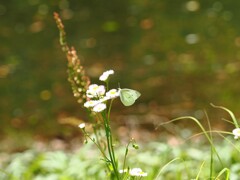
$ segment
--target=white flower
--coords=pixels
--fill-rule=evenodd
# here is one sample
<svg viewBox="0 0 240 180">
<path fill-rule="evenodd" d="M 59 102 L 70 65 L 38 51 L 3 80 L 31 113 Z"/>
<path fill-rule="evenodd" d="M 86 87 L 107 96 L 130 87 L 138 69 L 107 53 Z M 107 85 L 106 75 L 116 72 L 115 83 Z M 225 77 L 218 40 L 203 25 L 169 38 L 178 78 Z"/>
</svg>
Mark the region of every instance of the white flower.
<svg viewBox="0 0 240 180">
<path fill-rule="evenodd" d="M 87 97 L 91 98 L 95 96 L 96 94 L 96 90 L 98 89 L 98 85 L 96 84 L 93 84 L 89 85 L 87 92 L 86 91 Z"/>
<path fill-rule="evenodd" d="M 91 84 L 93 85 L 90 85 L 86 93 L 87 97 L 91 98 L 96 97 L 102 96 L 105 94 L 105 90 L 106 91 L 104 86 L 102 85 L 100 85 L 100 86 L 96 84 Z"/>
<path fill-rule="evenodd" d="M 119 91 L 115 89 L 113 89 L 109 90 L 106 94 L 106 97 L 109 97 L 111 99 L 118 97 L 120 93 L 119 92 Z"/>
<path fill-rule="evenodd" d="M 100 81 L 106 81 L 108 79 L 109 75 L 114 74 L 114 71 L 112 70 L 107 70 L 109 71 L 105 71 L 99 78 Z"/>
<path fill-rule="evenodd" d="M 91 90 L 97 89 L 98 87 L 98 85 L 96 84 L 93 84 L 89 85 L 88 89 Z"/>
<path fill-rule="evenodd" d="M 234 136 L 234 139 L 238 139 L 240 136 L 240 128 L 237 128 L 232 131 L 232 132 Z"/>
<path fill-rule="evenodd" d="M 89 101 L 88 101 L 84 103 L 84 107 L 89 108 L 89 107 L 93 107 L 101 102 L 97 101 L 98 100 L 91 100 Z"/>
<path fill-rule="evenodd" d="M 103 96 L 105 94 L 106 90 L 105 91 L 105 86 L 101 85 L 100 85 L 97 90 L 97 94 L 100 96 Z"/>
<path fill-rule="evenodd" d="M 125 169 L 123 170 L 119 170 L 119 172 L 120 174 L 125 173 L 129 170 Z"/>
<path fill-rule="evenodd" d="M 80 123 L 78 127 L 82 129 L 86 128 L 85 127 L 85 123 L 81 123 L 81 125 Z"/>
<path fill-rule="evenodd" d="M 129 174 L 132 176 L 144 177 L 147 176 L 147 173 L 142 171 L 142 169 L 140 168 L 134 168 L 130 170 Z"/>
<path fill-rule="evenodd" d="M 109 97 L 105 96 L 98 100 L 100 102 L 98 103 L 102 103 L 110 99 Z"/>
<path fill-rule="evenodd" d="M 105 108 L 106 110 L 106 104 L 102 103 L 97 104 L 95 107 L 94 105 L 93 111 L 96 112 L 102 112 Z"/>
</svg>

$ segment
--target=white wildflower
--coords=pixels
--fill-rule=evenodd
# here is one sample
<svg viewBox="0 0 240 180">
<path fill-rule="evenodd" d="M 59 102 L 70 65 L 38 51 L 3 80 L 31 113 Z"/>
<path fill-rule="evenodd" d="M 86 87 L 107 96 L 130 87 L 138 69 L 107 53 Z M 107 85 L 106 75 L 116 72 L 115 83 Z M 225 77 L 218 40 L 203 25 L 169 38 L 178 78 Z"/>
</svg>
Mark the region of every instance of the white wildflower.
<svg viewBox="0 0 240 180">
<path fill-rule="evenodd" d="M 240 128 L 237 128 L 232 131 L 232 132 L 234 136 L 234 139 L 238 139 L 240 136 Z"/>
<path fill-rule="evenodd" d="M 125 173 L 129 170 L 125 169 L 123 170 L 119 170 L 119 172 L 120 174 Z"/>
<path fill-rule="evenodd" d="M 109 97 L 111 99 L 118 97 L 120 95 L 119 91 L 115 89 L 113 89 L 109 90 L 106 94 L 106 97 Z"/>
<path fill-rule="evenodd" d="M 106 81 L 108 79 L 109 75 L 114 74 L 114 71 L 112 70 L 107 70 L 109 71 L 105 71 L 99 78 L 100 81 Z"/>
<path fill-rule="evenodd" d="M 129 174 L 132 176 L 144 177 L 147 176 L 147 173 L 142 171 L 142 169 L 140 168 L 134 168 L 130 170 Z"/>
<path fill-rule="evenodd" d="M 95 96 L 91 93 L 93 92 L 89 90 L 86 91 L 86 96 L 89 98 L 93 98 Z"/>
<path fill-rule="evenodd" d="M 105 96 L 103 97 L 98 100 L 100 104 L 101 103 L 102 103 L 110 99 L 109 97 Z"/>
<path fill-rule="evenodd" d="M 98 85 L 96 84 L 93 84 L 89 85 L 88 89 L 91 90 L 97 89 L 98 87 Z"/>
<path fill-rule="evenodd" d="M 106 104 L 102 103 L 97 104 L 95 107 L 94 105 L 93 111 L 96 112 L 101 112 L 106 109 Z"/>
<path fill-rule="evenodd" d="M 101 102 L 97 101 L 98 100 L 91 100 L 89 101 L 88 101 L 84 103 L 84 107 L 88 108 L 93 107 Z"/>
<path fill-rule="evenodd" d="M 81 125 L 80 123 L 78 127 L 82 129 L 86 128 L 85 127 L 85 123 L 81 123 Z"/>
<path fill-rule="evenodd" d="M 87 97 L 92 98 L 96 95 L 96 90 L 98 89 L 98 85 L 96 84 L 91 84 L 91 86 L 90 84 L 86 93 Z"/>
<path fill-rule="evenodd" d="M 90 85 L 86 93 L 87 97 L 91 98 L 96 97 L 100 97 L 104 95 L 106 90 L 105 91 L 105 87 L 102 85 L 100 85 L 100 86 L 96 84 L 91 84 L 93 85 Z"/>
<path fill-rule="evenodd" d="M 97 95 L 102 96 L 105 94 L 106 90 L 105 91 L 105 86 L 101 85 L 100 85 L 97 90 Z"/>
</svg>

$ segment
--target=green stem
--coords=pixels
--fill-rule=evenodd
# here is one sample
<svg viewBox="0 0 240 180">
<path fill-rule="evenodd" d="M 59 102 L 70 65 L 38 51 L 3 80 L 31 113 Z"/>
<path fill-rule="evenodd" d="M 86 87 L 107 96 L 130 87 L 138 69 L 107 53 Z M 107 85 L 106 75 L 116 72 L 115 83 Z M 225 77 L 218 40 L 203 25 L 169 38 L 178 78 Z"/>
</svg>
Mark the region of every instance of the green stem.
<svg viewBox="0 0 240 180">
<path fill-rule="evenodd" d="M 103 155 L 105 159 L 106 158 L 107 159 L 105 154 L 104 151 L 103 147 L 102 147 L 100 142 L 99 137 L 96 126 L 95 125 L 96 125 L 98 121 L 97 120 L 102 118 L 100 116 L 97 116 L 96 120 L 95 118 L 93 118 L 92 110 L 91 112 L 88 108 L 87 110 L 91 123 L 94 124 L 93 126 L 93 130 L 96 138 L 96 142 L 93 143 L 99 148 L 99 149 Z M 90 140 L 94 141 L 89 137 L 89 136 L 88 136 Z"/>
<path fill-rule="evenodd" d="M 123 166 L 122 170 L 124 171 L 126 162 L 126 158 L 128 153 L 128 148 L 131 142 L 131 141 L 127 143 L 129 144 L 127 144 L 124 157 Z M 123 172 L 123 174 L 124 174 L 124 173 Z"/>
<path fill-rule="evenodd" d="M 161 125 L 167 124 L 172 122 L 181 120 L 188 119 L 193 120 L 200 128 L 207 139 L 212 147 L 214 152 L 216 155 L 222 167 L 224 167 L 224 165 L 218 153 L 217 152 L 217 151 L 207 132 L 201 124 L 196 118 L 189 116 L 183 116 L 185 117 L 176 118 L 172 120 L 165 123 L 161 123 Z"/>
<path fill-rule="evenodd" d="M 211 154 L 210 162 L 210 176 L 208 177 L 212 178 L 213 172 L 213 167 L 214 163 L 213 160 L 214 150 L 212 145 L 210 146 L 211 150 L 210 148 L 211 152 L 210 156 Z M 208 115 L 206 111 L 204 111 L 205 115 L 206 116 L 209 130 L 209 136 L 211 140 L 212 143 L 213 141 L 212 132 L 211 125 Z"/>
<path fill-rule="evenodd" d="M 107 121 L 109 128 L 110 129 L 110 124 L 109 126 L 110 122 L 110 115 L 111 109 L 113 102 L 114 99 L 112 99 L 109 106 L 108 110 Z M 115 159 L 115 154 L 113 146 L 112 134 L 110 130 L 110 143 L 113 157 L 114 161 Z"/>
<path fill-rule="evenodd" d="M 85 129 L 82 129 L 83 132 L 85 136 L 89 138 L 97 147 L 100 151 L 102 155 L 106 162 L 108 161 L 109 162 L 110 160 L 106 155 L 102 146 L 101 145 L 98 134 L 97 129 L 94 125 L 93 127 L 93 130 L 96 138 L 96 142 L 93 138 L 91 138 L 87 132 L 86 133 Z M 92 115 L 91 111 L 88 111 L 90 119 L 91 122 L 94 123 L 94 119 Z M 101 118 L 100 116 L 96 117 L 100 119 Z"/>
<path fill-rule="evenodd" d="M 114 99 L 112 99 L 109 106 L 108 110 L 107 117 L 108 122 L 110 122 L 110 114 L 113 102 Z"/>
<path fill-rule="evenodd" d="M 223 109 L 224 110 L 229 113 L 229 114 L 231 117 L 234 124 L 236 128 L 239 128 L 239 126 L 236 118 L 234 114 L 228 109 L 222 106 L 217 106 L 211 103 L 211 107 L 212 106 L 215 108 Z"/>
<path fill-rule="evenodd" d="M 155 179 L 155 180 L 159 179 L 160 174 L 165 170 L 165 168 L 175 161 L 178 160 L 180 160 L 184 162 L 181 158 L 176 158 L 170 161 L 162 167 Z M 187 168 L 186 169 L 187 171 Z"/>
<path fill-rule="evenodd" d="M 105 159 L 108 161 L 110 161 L 106 155 L 105 154 L 105 153 L 102 148 L 94 139 L 90 137 L 88 133 L 84 130 L 83 131 L 85 136 L 89 138 L 97 147 L 100 151 Z"/>
<path fill-rule="evenodd" d="M 109 124 L 109 120 L 106 115 L 106 112 L 103 112 L 102 115 L 104 120 L 104 124 L 107 140 L 107 145 L 110 158 L 112 166 L 113 166 L 114 173 L 116 176 L 118 180 L 119 180 L 119 174 L 117 168 L 116 161 L 114 153 L 114 151 L 112 143 L 112 137 L 111 130 Z"/>
</svg>

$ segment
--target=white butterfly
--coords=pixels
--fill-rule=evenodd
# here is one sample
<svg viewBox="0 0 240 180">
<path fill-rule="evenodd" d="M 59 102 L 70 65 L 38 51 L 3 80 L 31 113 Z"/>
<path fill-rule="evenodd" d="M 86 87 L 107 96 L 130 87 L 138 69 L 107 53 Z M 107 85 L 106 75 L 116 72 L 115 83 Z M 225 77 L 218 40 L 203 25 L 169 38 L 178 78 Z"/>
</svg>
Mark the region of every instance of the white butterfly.
<svg viewBox="0 0 240 180">
<path fill-rule="evenodd" d="M 136 100 L 140 97 L 141 94 L 137 91 L 135 90 L 129 89 L 123 88 L 125 89 L 119 89 L 120 91 L 120 99 L 122 103 L 126 106 L 130 106 L 134 104 Z"/>
</svg>

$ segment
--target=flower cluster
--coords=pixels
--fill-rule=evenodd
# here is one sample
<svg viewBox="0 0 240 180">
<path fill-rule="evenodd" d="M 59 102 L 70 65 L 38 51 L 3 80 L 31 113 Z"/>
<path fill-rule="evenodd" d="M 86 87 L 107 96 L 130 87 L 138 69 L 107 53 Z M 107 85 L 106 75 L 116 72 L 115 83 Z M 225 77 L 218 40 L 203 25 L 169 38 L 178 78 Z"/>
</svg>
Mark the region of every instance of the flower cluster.
<svg viewBox="0 0 240 180">
<path fill-rule="evenodd" d="M 134 169 L 126 170 L 128 169 L 121 170 L 118 172 L 122 174 L 123 173 L 129 172 L 130 177 L 131 176 L 142 177 L 146 177 L 147 175 L 147 173 L 142 171 L 142 169 L 140 168 L 132 168 Z"/>
<path fill-rule="evenodd" d="M 113 99 L 119 96 L 119 91 L 116 89 L 112 89 L 106 92 L 106 89 L 104 85 L 91 84 L 86 92 L 86 96 L 87 96 L 89 100 L 84 103 L 84 107 L 93 109 L 92 110 L 92 111 L 97 112 L 101 112 L 106 109 L 106 101 L 112 99 Z M 114 74 L 114 71 L 112 70 L 108 70 L 101 75 L 99 79 L 103 81 L 107 81 L 109 76 L 109 75 Z"/>
<path fill-rule="evenodd" d="M 238 139 L 240 136 L 240 128 L 237 128 L 232 131 L 232 132 L 234 136 L 234 139 Z"/>
<path fill-rule="evenodd" d="M 60 44 L 64 53 L 65 53 L 68 61 L 68 81 L 70 82 L 72 89 L 74 97 L 76 97 L 78 102 L 78 103 L 82 103 L 86 101 L 87 99 L 86 94 L 86 90 L 90 83 L 90 80 L 88 76 L 87 76 L 75 49 L 74 47 L 69 47 L 66 41 L 66 33 L 64 29 L 64 26 L 60 17 L 58 13 L 54 13 L 54 18 L 56 22 L 57 26 L 59 30 L 60 36 Z"/>
<path fill-rule="evenodd" d="M 142 169 L 140 168 L 134 168 L 130 170 L 129 173 L 132 177 L 133 176 L 143 177 L 147 176 L 147 173 L 142 171 Z"/>
</svg>

